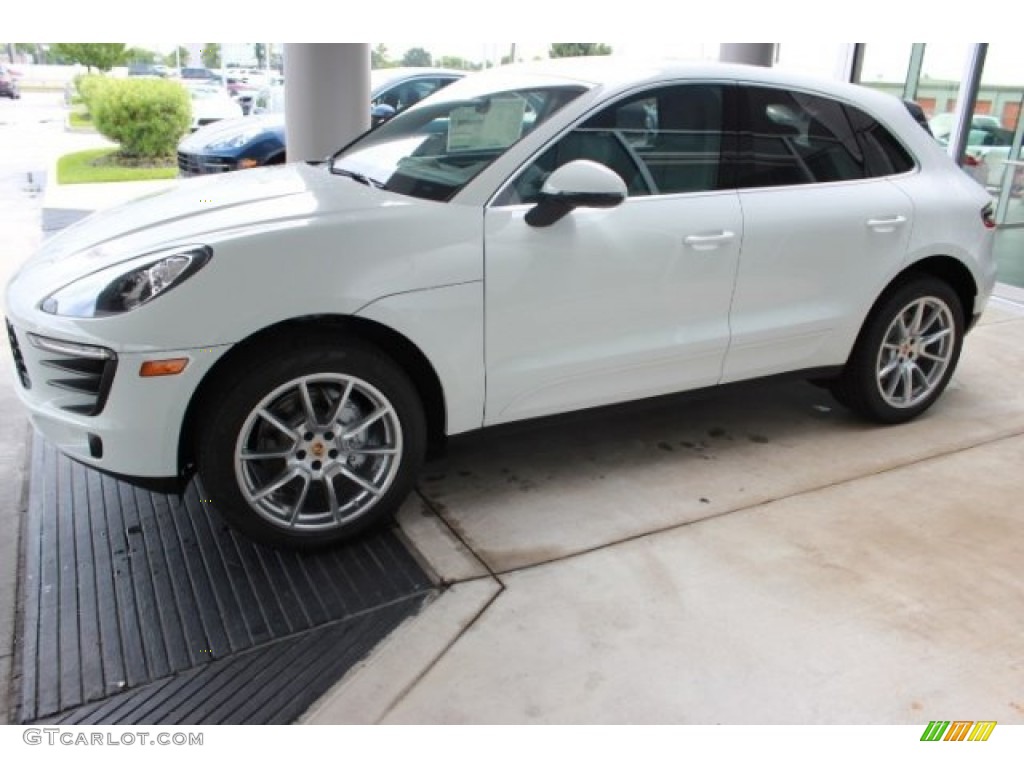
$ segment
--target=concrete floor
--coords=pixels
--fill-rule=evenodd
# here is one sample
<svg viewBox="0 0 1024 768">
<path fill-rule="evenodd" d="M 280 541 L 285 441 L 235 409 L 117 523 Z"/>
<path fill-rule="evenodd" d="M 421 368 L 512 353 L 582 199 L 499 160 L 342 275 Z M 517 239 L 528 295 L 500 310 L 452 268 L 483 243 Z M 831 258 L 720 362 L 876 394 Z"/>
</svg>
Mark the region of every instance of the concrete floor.
<svg viewBox="0 0 1024 768">
<path fill-rule="evenodd" d="M 36 249 L 41 239 L 40 214 L 43 187 L 50 162 L 51 147 L 37 140 L 40 134 L 58 136 L 57 142 L 65 141 L 56 104 L 59 95 L 50 94 L 45 97 L 34 95 L 15 102 L 0 98 L 0 230 L 3 246 L 0 252 L 0 313 L 3 308 L 3 289 L 16 266 Z M 0 537 L 0 723 L 9 722 L 7 693 L 14 652 L 13 642 L 18 561 L 18 534 L 23 511 L 28 424 L 14 390 L 13 368 L 9 353 L 5 348 L 0 365 L 0 527 L 6 534 Z"/>
</svg>

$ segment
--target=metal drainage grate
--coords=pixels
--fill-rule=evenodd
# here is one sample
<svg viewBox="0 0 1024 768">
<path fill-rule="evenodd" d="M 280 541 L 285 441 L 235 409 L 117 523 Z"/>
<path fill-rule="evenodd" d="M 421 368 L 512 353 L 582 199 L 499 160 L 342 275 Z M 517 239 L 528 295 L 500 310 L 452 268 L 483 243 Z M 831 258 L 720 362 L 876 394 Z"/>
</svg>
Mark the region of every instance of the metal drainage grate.
<svg viewBox="0 0 1024 768">
<path fill-rule="evenodd" d="M 229 530 L 210 506 L 201 502 L 201 487 L 193 482 L 182 499 L 138 490 L 69 460 L 37 435 L 34 441 L 21 596 L 18 722 L 159 723 L 282 723 L 297 717 L 403 619 L 415 613 L 434 589 L 430 581 L 394 532 L 384 530 L 332 551 L 311 555 L 271 550 L 255 544 Z"/>
</svg>

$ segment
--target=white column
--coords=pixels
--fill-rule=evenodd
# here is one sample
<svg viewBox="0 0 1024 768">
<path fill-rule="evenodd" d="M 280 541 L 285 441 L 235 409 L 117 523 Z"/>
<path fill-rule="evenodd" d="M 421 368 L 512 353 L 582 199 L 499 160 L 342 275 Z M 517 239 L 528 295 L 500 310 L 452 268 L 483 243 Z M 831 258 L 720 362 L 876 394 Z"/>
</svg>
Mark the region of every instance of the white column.
<svg viewBox="0 0 1024 768">
<path fill-rule="evenodd" d="M 775 55 L 775 43 L 722 43 L 720 46 L 719 61 L 747 64 L 769 67 L 773 66 Z"/>
<path fill-rule="evenodd" d="M 369 128 L 370 92 L 369 84 L 370 52 L 369 43 L 332 43 L 328 44 L 286 43 L 284 47 L 286 151 L 289 162 L 323 159 Z"/>
</svg>

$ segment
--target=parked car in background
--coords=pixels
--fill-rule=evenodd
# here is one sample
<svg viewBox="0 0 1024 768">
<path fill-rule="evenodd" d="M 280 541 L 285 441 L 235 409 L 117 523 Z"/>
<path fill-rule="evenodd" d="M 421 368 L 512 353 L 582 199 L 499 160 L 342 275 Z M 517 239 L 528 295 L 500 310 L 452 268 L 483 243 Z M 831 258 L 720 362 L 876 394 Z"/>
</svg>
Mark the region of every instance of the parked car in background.
<svg viewBox="0 0 1024 768">
<path fill-rule="evenodd" d="M 252 114 L 283 114 L 285 110 L 284 89 L 283 85 L 276 84 L 268 87 L 261 88 L 254 97 L 252 107 Z"/>
<path fill-rule="evenodd" d="M 129 65 L 128 72 L 128 77 L 158 77 L 165 78 L 169 76 L 171 70 L 166 66 L 161 64 L 143 63 L 138 63 Z"/>
<path fill-rule="evenodd" d="M 274 70 L 264 70 L 253 68 L 233 68 L 225 71 L 226 77 L 231 78 L 254 87 L 259 88 L 283 82 L 280 73 Z"/>
<path fill-rule="evenodd" d="M 216 72 L 208 68 L 202 67 L 183 67 L 180 71 L 179 76 L 181 80 L 204 81 L 214 81 L 221 82 L 221 76 Z"/>
<path fill-rule="evenodd" d="M 234 77 L 229 75 L 226 79 L 226 88 L 231 97 L 241 106 L 243 115 L 248 115 L 252 113 L 253 105 L 255 99 L 262 89 L 262 86 L 256 85 Z"/>
<path fill-rule="evenodd" d="M 284 86 L 275 85 L 261 91 L 254 99 L 251 116 L 195 133 L 182 141 L 177 152 L 179 172 L 182 177 L 238 170 L 260 166 L 284 163 L 286 159 L 284 108 Z M 371 109 L 379 107 L 393 113 L 406 108 L 464 76 L 465 71 L 425 68 L 392 68 L 371 71 Z"/>
<path fill-rule="evenodd" d="M 935 115 L 929 119 L 929 125 L 933 134 L 938 138 L 947 140 L 954 126 L 955 114 L 950 112 L 943 112 Z M 971 128 L 982 130 L 997 130 L 1002 128 L 1000 121 L 994 116 L 983 114 L 974 114 L 971 120 Z"/>
<path fill-rule="evenodd" d="M 972 163 L 980 169 L 976 178 L 989 189 L 995 191 L 1002 185 L 1005 173 L 1015 174 L 1015 169 L 1007 164 L 1012 146 L 1013 134 L 1010 130 L 1001 129 L 972 129 L 969 134 L 967 146 L 965 150 L 965 163 Z M 1024 155 L 1019 151 L 1015 159 L 1020 160 Z"/>
<path fill-rule="evenodd" d="M 12 99 L 19 99 L 21 95 L 16 76 L 10 68 L 0 63 L 0 96 Z"/>
<path fill-rule="evenodd" d="M 1013 138 L 1013 131 L 1002 126 L 996 117 L 988 115 L 973 115 L 965 149 L 964 170 L 980 184 L 993 191 L 998 190 L 1002 183 L 1006 173 L 1017 173 L 1014 169 L 1007 170 L 1007 161 L 1010 157 Z M 942 113 L 932 118 L 929 123 L 938 141 L 944 146 L 948 144 L 952 130 L 954 117 L 952 113 Z M 1022 159 L 1022 154 L 1018 153 L 1017 159 Z"/>
<path fill-rule="evenodd" d="M 192 106 L 192 117 L 191 130 L 195 131 L 218 121 L 242 117 L 243 113 L 240 105 L 230 96 L 225 88 L 215 82 L 198 82 L 185 84 L 190 93 Z"/>
<path fill-rule="evenodd" d="M 760 377 L 794 373 L 828 385 L 840 403 L 868 420 L 892 425 L 913 419 L 935 404 L 954 373 L 965 334 L 984 310 L 994 283 L 992 198 L 963 174 L 897 98 L 866 88 L 765 68 L 703 62 L 652 64 L 599 56 L 489 69 L 438 91 L 318 164 L 299 163 L 189 181 L 86 219 L 45 242 L 8 284 L 6 303 L 20 397 L 43 436 L 84 464 L 152 485 L 197 471 L 218 514 L 255 539 L 276 546 L 325 547 L 387 520 L 412 489 L 428 445 L 486 426 Z"/>
</svg>

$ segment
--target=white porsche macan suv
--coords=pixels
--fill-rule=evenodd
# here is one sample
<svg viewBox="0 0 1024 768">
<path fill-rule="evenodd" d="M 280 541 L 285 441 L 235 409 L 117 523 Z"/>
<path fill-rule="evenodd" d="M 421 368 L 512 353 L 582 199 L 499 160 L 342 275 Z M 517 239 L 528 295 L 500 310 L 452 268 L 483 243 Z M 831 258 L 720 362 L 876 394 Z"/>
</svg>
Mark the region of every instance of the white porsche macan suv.
<svg viewBox="0 0 1024 768">
<path fill-rule="evenodd" d="M 389 516 L 410 491 L 429 443 L 483 426 L 786 372 L 826 381 L 841 403 L 872 420 L 891 424 L 914 418 L 937 400 L 955 369 L 965 332 L 980 315 L 994 285 L 990 197 L 949 159 L 898 100 L 869 90 L 765 69 L 703 63 L 632 63 L 605 58 L 560 60 L 491 70 L 457 82 L 363 136 L 322 164 L 297 164 L 179 182 L 174 188 L 95 215 L 46 242 L 9 283 L 7 328 L 25 402 L 35 426 L 65 453 L 89 466 L 152 486 L 198 471 L 213 505 L 238 528 L 264 543 L 309 548 L 338 542 Z"/>
</svg>

